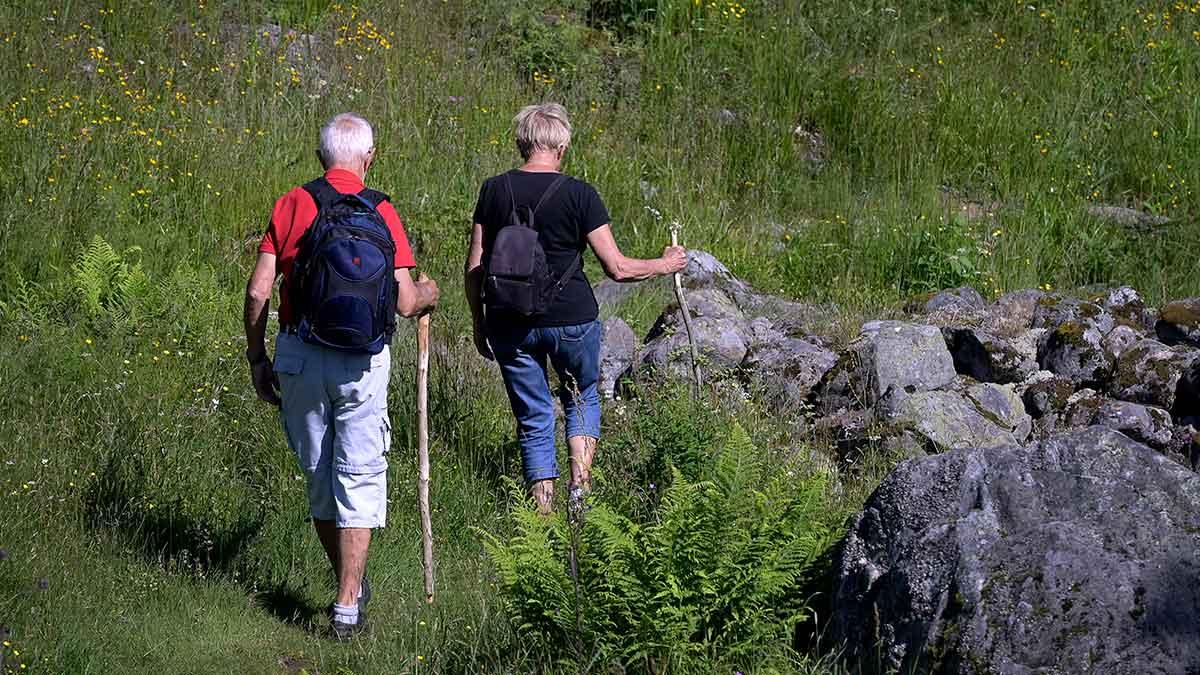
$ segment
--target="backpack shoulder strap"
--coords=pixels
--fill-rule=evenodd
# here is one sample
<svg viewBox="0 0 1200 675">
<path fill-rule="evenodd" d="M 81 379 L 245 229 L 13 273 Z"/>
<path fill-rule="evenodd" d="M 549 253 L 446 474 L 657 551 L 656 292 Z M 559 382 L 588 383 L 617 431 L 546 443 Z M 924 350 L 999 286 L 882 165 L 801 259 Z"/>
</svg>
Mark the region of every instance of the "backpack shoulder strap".
<svg viewBox="0 0 1200 675">
<path fill-rule="evenodd" d="M 510 198 L 510 208 L 512 212 L 516 212 L 515 193 L 512 186 L 510 176 L 511 172 L 505 172 L 503 175 L 504 179 Z"/>
<path fill-rule="evenodd" d="M 357 194 L 358 196 L 370 203 L 374 208 L 378 208 L 380 204 L 386 201 L 390 201 L 390 197 L 386 194 L 382 192 L 368 188 L 365 188 Z"/>
<path fill-rule="evenodd" d="M 545 301 L 548 303 L 553 301 L 563 289 L 567 283 L 579 268 L 582 262 L 582 254 L 577 254 L 572 261 L 566 270 L 556 281 L 554 285 L 545 294 Z"/>
<path fill-rule="evenodd" d="M 566 180 L 567 176 L 563 174 L 559 174 L 554 180 L 546 189 L 533 209 L 534 214 L 548 198 L 553 195 Z"/>
<path fill-rule="evenodd" d="M 563 174 L 559 174 L 543 192 L 535 206 L 532 208 L 531 213 L 536 213 L 540 208 L 561 186 L 567 180 L 567 176 Z M 514 213 L 517 207 L 515 200 L 515 193 L 512 186 L 510 176 L 511 172 L 505 172 L 504 177 L 510 198 L 511 209 Z"/>
<path fill-rule="evenodd" d="M 319 211 L 338 200 L 341 195 L 328 181 L 324 176 L 304 184 L 303 188 L 313 199 Z"/>
</svg>

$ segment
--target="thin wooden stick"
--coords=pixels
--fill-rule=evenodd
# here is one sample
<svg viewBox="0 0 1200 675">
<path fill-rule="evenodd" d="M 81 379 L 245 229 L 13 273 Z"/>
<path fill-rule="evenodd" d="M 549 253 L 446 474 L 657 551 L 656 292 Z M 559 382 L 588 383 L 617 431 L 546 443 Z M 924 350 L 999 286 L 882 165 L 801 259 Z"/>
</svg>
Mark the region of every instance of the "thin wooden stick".
<svg viewBox="0 0 1200 675">
<path fill-rule="evenodd" d="M 428 415 L 428 388 L 430 340 L 430 314 L 425 314 L 418 319 L 417 329 L 418 351 L 417 386 L 418 450 L 419 471 L 418 482 L 418 494 L 422 529 L 423 551 L 424 583 L 427 603 L 433 603 L 434 594 L 433 541 L 429 494 L 430 478 Z"/>
<path fill-rule="evenodd" d="M 681 278 L 681 273 L 677 272 L 673 274 L 675 293 L 683 318 L 690 346 L 693 378 L 694 379 L 695 393 L 698 397 L 701 388 L 702 382 L 697 345 L 691 321 L 690 311 L 683 290 Z M 680 227 L 678 223 L 672 223 L 670 228 L 671 246 L 678 246 L 679 231 Z"/>
</svg>

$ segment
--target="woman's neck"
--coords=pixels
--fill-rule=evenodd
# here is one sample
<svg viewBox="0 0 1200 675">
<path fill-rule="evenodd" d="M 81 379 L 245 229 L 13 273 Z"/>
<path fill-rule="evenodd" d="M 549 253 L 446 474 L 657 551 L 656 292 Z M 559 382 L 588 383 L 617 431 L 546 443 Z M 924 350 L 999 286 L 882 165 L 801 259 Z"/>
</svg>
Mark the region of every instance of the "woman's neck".
<svg viewBox="0 0 1200 675">
<path fill-rule="evenodd" d="M 520 168 L 520 170 L 528 172 L 558 172 L 561 165 L 561 160 L 555 153 L 543 152 L 537 152 L 532 154 Z"/>
</svg>

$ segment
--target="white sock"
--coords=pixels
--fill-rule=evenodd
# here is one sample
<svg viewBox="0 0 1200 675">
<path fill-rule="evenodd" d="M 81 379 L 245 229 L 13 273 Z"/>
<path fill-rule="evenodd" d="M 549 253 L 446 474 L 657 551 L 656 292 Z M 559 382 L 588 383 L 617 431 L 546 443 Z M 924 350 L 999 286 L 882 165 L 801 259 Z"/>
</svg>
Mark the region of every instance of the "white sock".
<svg viewBox="0 0 1200 675">
<path fill-rule="evenodd" d="M 335 620 L 348 624 L 357 624 L 359 619 L 359 613 L 357 604 L 346 606 L 334 603 L 333 612 Z"/>
</svg>

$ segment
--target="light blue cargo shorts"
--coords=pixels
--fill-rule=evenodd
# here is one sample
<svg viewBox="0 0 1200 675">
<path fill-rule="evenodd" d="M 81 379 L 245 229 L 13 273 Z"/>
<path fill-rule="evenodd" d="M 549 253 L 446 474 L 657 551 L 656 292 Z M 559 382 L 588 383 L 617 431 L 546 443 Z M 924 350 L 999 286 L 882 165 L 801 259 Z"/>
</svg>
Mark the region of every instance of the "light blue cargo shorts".
<svg viewBox="0 0 1200 675">
<path fill-rule="evenodd" d="M 387 497 L 386 458 L 391 442 L 391 431 L 387 408 L 387 391 L 390 367 L 389 347 L 377 355 L 344 353 L 308 344 L 288 332 L 277 337 L 274 366 L 281 388 L 281 420 L 288 444 L 295 453 L 306 477 L 309 506 L 313 519 L 335 521 L 338 528 L 378 528 L 385 526 Z"/>
</svg>

